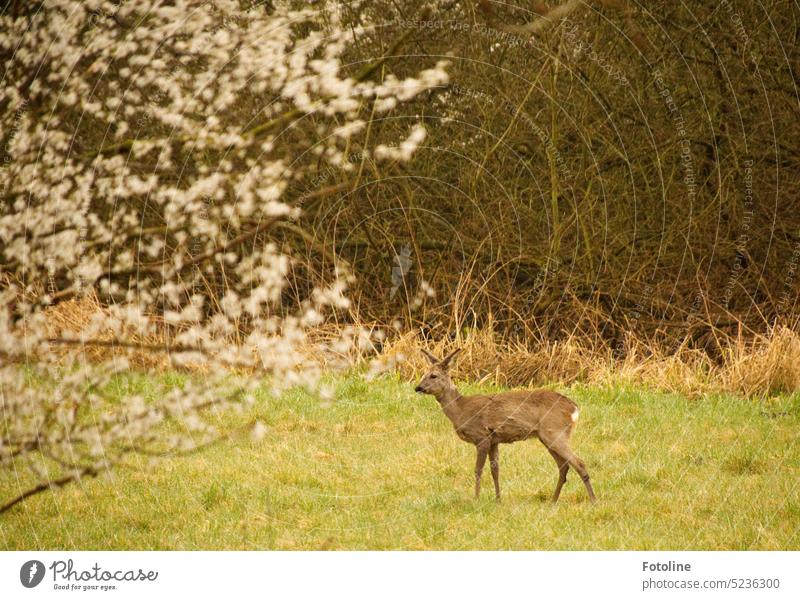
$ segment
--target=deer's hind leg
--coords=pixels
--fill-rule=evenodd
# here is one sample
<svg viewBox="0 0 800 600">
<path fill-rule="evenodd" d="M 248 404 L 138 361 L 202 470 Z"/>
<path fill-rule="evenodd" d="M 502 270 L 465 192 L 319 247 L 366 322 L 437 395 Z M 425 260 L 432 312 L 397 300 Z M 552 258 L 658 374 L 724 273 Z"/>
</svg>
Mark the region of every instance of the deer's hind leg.
<svg viewBox="0 0 800 600">
<path fill-rule="evenodd" d="M 553 503 L 557 502 L 562 488 L 567 478 L 567 474 L 569 467 L 567 460 L 562 457 L 549 447 L 548 450 L 554 459 L 558 467 L 559 473 L 558 481 L 552 499 Z"/>
<path fill-rule="evenodd" d="M 596 499 L 585 464 L 571 449 L 568 444 L 568 436 L 560 433 L 554 435 L 542 434 L 540 431 L 540 439 L 550 452 L 558 455 L 564 460 L 579 474 L 586 488 L 590 500 L 594 503 Z"/>
</svg>

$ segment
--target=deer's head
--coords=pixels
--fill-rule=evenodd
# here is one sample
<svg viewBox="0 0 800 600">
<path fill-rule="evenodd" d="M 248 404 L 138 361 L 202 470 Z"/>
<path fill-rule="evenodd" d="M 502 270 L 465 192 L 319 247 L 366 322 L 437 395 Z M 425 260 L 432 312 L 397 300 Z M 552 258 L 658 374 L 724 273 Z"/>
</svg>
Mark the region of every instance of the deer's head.
<svg viewBox="0 0 800 600">
<path fill-rule="evenodd" d="M 446 392 L 454 387 L 449 374 L 450 361 L 460 352 L 460 349 L 456 349 L 447 356 L 440 360 L 430 353 L 424 350 L 422 351 L 428 360 L 431 366 L 429 371 L 423 377 L 415 389 L 416 392 L 426 394 L 435 395 Z"/>
</svg>

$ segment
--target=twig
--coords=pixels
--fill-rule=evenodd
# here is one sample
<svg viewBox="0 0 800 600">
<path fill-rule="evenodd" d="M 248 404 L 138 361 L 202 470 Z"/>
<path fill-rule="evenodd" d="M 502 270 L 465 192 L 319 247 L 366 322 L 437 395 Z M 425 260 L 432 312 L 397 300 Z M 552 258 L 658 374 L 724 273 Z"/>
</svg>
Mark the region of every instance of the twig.
<svg viewBox="0 0 800 600">
<path fill-rule="evenodd" d="M 54 488 L 61 488 L 84 477 L 95 477 L 100 473 L 96 470 L 88 467 L 71 474 L 52 481 L 41 483 L 29 489 L 23 493 L 9 501 L 0 507 L 0 514 L 4 513 L 23 501 L 35 495 Z"/>
<path fill-rule="evenodd" d="M 506 26 L 503 29 L 511 33 L 535 35 L 543 31 L 549 26 L 566 17 L 580 7 L 580 0 L 569 0 L 563 4 L 555 7 L 538 19 L 520 26 Z"/>
</svg>

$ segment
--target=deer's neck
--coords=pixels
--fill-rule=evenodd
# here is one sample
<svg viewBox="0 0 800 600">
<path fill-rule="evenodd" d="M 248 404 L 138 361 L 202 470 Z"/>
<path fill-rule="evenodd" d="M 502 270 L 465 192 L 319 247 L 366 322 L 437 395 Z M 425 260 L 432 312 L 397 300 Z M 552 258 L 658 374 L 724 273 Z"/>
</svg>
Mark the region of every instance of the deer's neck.
<svg viewBox="0 0 800 600">
<path fill-rule="evenodd" d="M 435 396 L 442 408 L 445 414 L 457 428 L 462 424 L 462 413 L 460 403 L 461 396 L 454 384 L 445 391 L 441 392 Z"/>
</svg>

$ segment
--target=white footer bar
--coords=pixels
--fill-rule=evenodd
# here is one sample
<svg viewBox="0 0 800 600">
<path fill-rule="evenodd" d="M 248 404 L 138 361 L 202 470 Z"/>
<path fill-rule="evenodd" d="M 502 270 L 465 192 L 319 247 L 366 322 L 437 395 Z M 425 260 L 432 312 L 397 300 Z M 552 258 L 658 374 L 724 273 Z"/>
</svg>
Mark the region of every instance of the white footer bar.
<svg viewBox="0 0 800 600">
<path fill-rule="evenodd" d="M 0 552 L 0 598 L 83 597 L 87 594 L 118 599 L 129 598 L 224 597 L 237 598 L 390 599 L 427 598 L 489 599 L 506 598 L 640 598 L 644 597 L 743 598 L 800 598 L 800 552 L 312 552 L 25 552 Z"/>
</svg>

